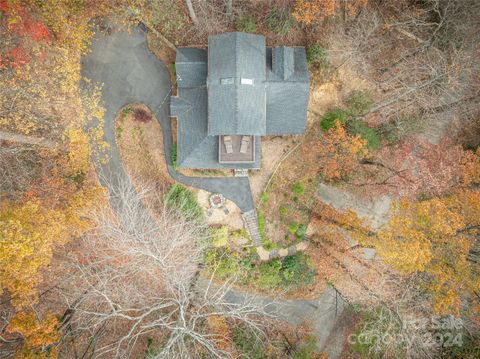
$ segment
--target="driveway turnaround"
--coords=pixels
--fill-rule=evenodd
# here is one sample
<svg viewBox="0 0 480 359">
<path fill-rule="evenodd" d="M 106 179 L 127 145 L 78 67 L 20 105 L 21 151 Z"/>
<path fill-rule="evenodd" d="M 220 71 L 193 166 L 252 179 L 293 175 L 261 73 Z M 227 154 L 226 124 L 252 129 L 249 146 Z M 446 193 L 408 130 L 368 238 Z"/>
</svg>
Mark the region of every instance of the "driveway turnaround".
<svg viewBox="0 0 480 359">
<path fill-rule="evenodd" d="M 145 33 L 139 28 L 132 28 L 130 33 L 123 31 L 114 32 L 108 35 L 98 32 L 92 41 L 91 52 L 82 59 L 82 75 L 95 83 L 103 85 L 102 92 L 102 97 L 106 111 L 104 118 L 104 137 L 110 146 L 108 164 L 97 164 L 103 183 L 115 183 L 115 178 L 127 176 L 121 161 L 115 140 L 114 121 L 119 109 L 130 103 L 142 103 L 148 106 L 155 114 L 163 130 L 164 146 L 164 151 L 170 175 L 177 181 L 189 186 L 198 188 L 215 193 L 221 193 L 227 198 L 233 201 L 244 213 L 254 208 L 248 177 L 213 178 L 209 177 L 188 177 L 180 174 L 173 170 L 170 156 L 172 143 L 172 134 L 169 108 L 171 89 L 170 75 L 165 65 L 148 50 Z"/>
</svg>

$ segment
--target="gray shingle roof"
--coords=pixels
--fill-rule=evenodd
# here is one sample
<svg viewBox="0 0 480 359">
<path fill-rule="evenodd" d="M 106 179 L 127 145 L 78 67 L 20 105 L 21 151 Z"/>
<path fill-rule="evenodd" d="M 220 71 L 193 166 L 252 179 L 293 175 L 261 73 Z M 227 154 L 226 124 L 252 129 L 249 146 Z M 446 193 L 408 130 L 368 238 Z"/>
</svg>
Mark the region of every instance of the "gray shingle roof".
<svg viewBox="0 0 480 359">
<path fill-rule="evenodd" d="M 267 127 L 266 131 L 268 135 L 302 134 L 305 130 L 308 102 L 309 84 L 301 82 L 268 82 L 267 87 Z"/>
<path fill-rule="evenodd" d="M 194 168 L 260 168 L 261 135 L 302 134 L 305 129 L 309 92 L 309 74 L 304 48 L 281 47 L 272 49 L 265 47 L 265 40 L 263 36 L 239 33 L 228 33 L 210 37 L 208 55 L 206 50 L 189 48 L 180 48 L 177 52 L 176 66 L 179 97 L 171 97 L 171 115 L 177 117 L 178 135 L 177 163 L 179 167 Z M 240 135 L 255 135 L 255 164 L 220 164 L 218 160 L 218 138 L 219 134 Z M 241 78 L 253 79 L 253 85 L 241 84 Z"/>
<path fill-rule="evenodd" d="M 256 156 L 256 163 L 240 164 L 220 164 L 218 158 L 218 136 L 209 136 L 207 132 L 207 91 L 205 87 L 198 87 L 196 88 L 184 88 L 179 90 L 180 97 L 171 97 L 171 115 L 177 117 L 177 166 L 185 168 L 203 169 L 228 168 L 260 168 L 260 156 Z M 260 136 L 256 140 L 256 153 L 260 153 Z"/>
<path fill-rule="evenodd" d="M 178 88 L 183 88 L 196 87 L 201 85 L 205 85 L 207 76 L 207 51 L 202 49 L 192 48 L 178 48 L 177 51 L 175 64 L 177 84 Z"/>
<path fill-rule="evenodd" d="M 305 130 L 307 112 L 309 95 L 309 75 L 306 57 L 305 48 L 268 48 L 266 53 L 267 71 L 266 94 L 267 101 L 266 110 L 266 120 L 267 126 L 266 131 L 266 135 L 302 134 Z M 283 55 L 287 54 L 287 61 L 282 59 L 279 66 L 272 57 Z M 285 72 L 291 74 L 285 78 Z"/>
<path fill-rule="evenodd" d="M 266 77 L 265 60 L 265 40 L 263 36 L 236 32 L 217 35 L 209 37 L 208 60 L 208 79 L 207 83 L 208 91 L 208 134 L 213 135 L 229 134 L 252 135 L 264 135 L 266 130 L 265 97 L 265 81 Z M 241 78 L 253 80 L 253 84 L 242 84 Z M 222 82 L 231 82 L 223 85 Z M 226 81 L 221 79 L 231 79 Z"/>
</svg>

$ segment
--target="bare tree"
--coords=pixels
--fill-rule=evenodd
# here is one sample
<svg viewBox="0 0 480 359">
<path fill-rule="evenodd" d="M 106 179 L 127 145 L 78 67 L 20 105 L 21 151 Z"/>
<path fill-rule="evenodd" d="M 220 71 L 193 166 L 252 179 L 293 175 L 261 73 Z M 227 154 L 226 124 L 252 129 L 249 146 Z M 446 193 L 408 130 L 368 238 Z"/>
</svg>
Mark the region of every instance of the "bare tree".
<svg viewBox="0 0 480 359">
<path fill-rule="evenodd" d="M 480 7 L 478 2 L 467 0 L 430 0 L 419 3 L 414 1 L 385 1 L 376 7 L 362 13 L 352 21 L 347 23 L 343 32 L 335 34 L 336 38 L 332 39 L 333 55 L 338 57 L 339 67 L 350 61 L 362 75 L 376 87 L 376 102 L 369 113 L 379 113 L 383 119 L 393 119 L 400 113 L 418 113 L 437 121 L 442 121 L 441 117 L 453 118 L 453 111 L 459 111 L 464 115 L 464 108 L 478 97 L 478 81 L 475 80 L 480 70 L 480 62 L 476 54 L 479 38 L 476 24 L 480 21 Z"/>
<path fill-rule="evenodd" d="M 221 333 L 216 333 L 208 324 L 217 318 L 233 323 L 243 323 L 259 335 L 263 334 L 261 321 L 268 315 L 266 305 L 249 300 L 234 303 L 227 299 L 230 284 L 216 285 L 210 280 L 198 281 L 199 269 L 208 239 L 208 229 L 203 223 L 186 219 L 185 215 L 163 203 L 160 196 L 155 196 L 145 187 L 134 189 L 128 180 L 120 180 L 114 194 L 116 214 L 109 208 L 100 208 L 90 216 L 96 225 L 96 229 L 83 239 L 80 253 L 73 256 L 77 277 L 75 281 L 78 291 L 75 296 L 67 292 L 62 293 L 68 301 L 71 314 L 64 325 L 68 333 L 64 341 L 75 338 L 77 343 L 85 343 L 82 350 L 93 353 L 95 357 L 132 357 L 150 337 L 159 345 L 154 358 L 190 358 L 205 357 L 222 358 L 231 356 L 221 343 L 229 340 Z M 148 210 L 156 205 L 155 216 Z"/>
<path fill-rule="evenodd" d="M 198 18 L 197 17 L 191 0 L 185 0 L 187 5 L 187 10 L 188 8 L 189 15 L 191 19 L 195 26 L 199 24 Z"/>
</svg>

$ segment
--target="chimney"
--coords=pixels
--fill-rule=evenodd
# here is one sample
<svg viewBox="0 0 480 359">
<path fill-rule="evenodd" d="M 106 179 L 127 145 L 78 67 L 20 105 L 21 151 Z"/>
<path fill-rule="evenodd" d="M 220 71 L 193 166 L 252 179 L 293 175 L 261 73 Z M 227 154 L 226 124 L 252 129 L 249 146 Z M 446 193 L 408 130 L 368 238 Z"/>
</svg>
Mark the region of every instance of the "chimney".
<svg viewBox="0 0 480 359">
<path fill-rule="evenodd" d="M 277 47 L 273 49 L 272 54 L 272 68 L 275 73 L 284 80 L 288 79 L 289 77 L 293 75 L 294 71 L 294 49 L 289 47 L 281 46 L 283 47 Z"/>
</svg>

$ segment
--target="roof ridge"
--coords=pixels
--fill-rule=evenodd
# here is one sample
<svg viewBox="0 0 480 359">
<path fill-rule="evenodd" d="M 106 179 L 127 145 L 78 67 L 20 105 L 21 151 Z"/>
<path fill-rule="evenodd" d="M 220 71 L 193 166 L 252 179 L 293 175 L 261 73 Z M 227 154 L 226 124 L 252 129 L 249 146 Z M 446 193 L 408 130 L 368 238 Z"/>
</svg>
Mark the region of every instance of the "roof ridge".
<svg viewBox="0 0 480 359">
<path fill-rule="evenodd" d="M 238 71 L 239 63 L 237 53 L 238 55 L 239 49 L 238 43 L 239 41 L 238 32 L 235 32 L 235 64 L 235 74 L 234 78 L 235 84 L 234 83 L 235 89 L 234 94 L 235 98 L 234 100 L 235 108 L 234 115 L 235 133 L 239 132 L 238 131 L 239 126 L 238 113 L 239 112 L 238 95 L 239 90 L 237 82 L 238 76 Z"/>
</svg>

